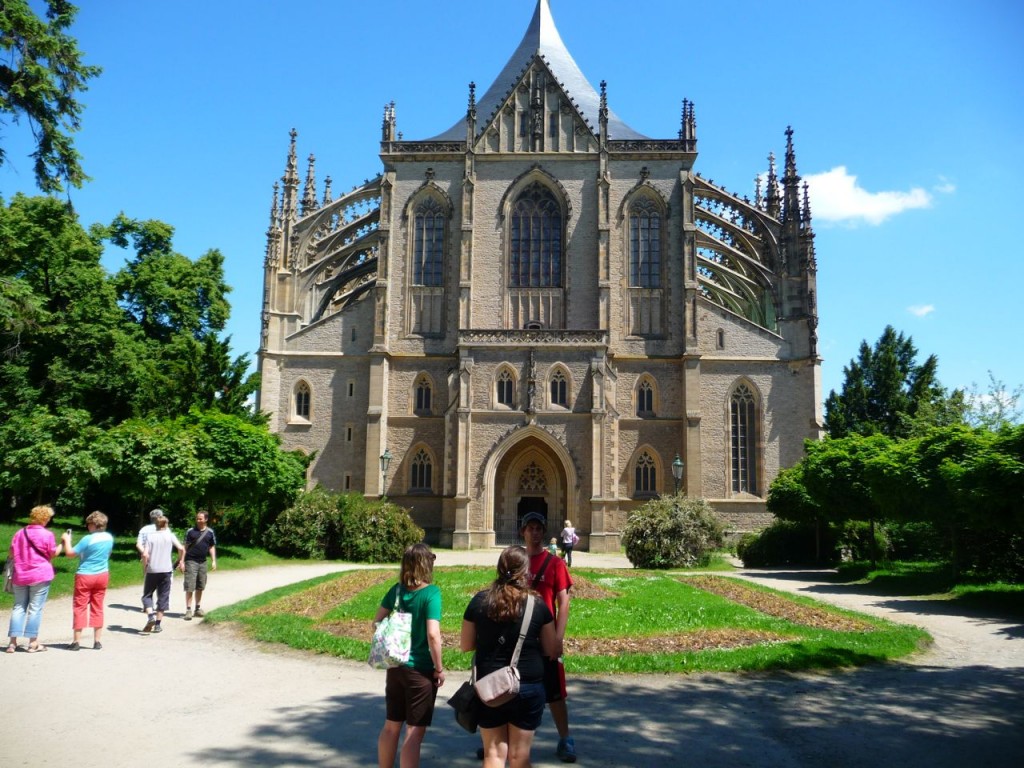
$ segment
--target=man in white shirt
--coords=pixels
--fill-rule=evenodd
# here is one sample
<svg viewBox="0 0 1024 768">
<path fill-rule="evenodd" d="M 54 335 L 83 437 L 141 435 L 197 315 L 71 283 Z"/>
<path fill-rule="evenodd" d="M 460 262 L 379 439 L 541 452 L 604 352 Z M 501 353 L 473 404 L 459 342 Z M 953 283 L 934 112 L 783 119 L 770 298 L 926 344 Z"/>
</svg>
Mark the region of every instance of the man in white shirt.
<svg viewBox="0 0 1024 768">
<path fill-rule="evenodd" d="M 155 520 L 156 531 L 147 535 L 143 560 L 146 567 L 143 598 L 143 604 L 147 614 L 147 622 L 142 632 L 145 635 L 162 632 L 161 623 L 164 612 L 168 609 L 171 585 L 171 578 L 173 571 L 172 548 L 184 553 L 183 546 L 168 526 L 168 519 L 162 515 Z M 156 592 L 156 600 L 155 611 L 153 597 Z"/>
</svg>

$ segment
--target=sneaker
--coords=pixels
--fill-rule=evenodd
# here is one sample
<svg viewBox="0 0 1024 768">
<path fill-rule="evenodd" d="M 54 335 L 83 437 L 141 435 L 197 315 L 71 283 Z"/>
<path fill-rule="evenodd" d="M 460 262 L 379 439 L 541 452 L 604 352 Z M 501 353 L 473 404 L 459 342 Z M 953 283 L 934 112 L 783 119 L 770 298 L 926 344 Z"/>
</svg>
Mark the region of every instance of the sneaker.
<svg viewBox="0 0 1024 768">
<path fill-rule="evenodd" d="M 577 759 L 573 737 L 569 737 L 559 740 L 556 752 L 557 757 L 564 762 L 569 763 L 574 763 Z"/>
<path fill-rule="evenodd" d="M 72 651 L 78 651 L 80 650 L 80 646 L 79 642 L 73 642 L 69 645 L 67 650 Z"/>
<path fill-rule="evenodd" d="M 156 623 L 155 625 L 152 629 L 152 633 L 158 633 L 162 632 L 162 628 L 160 624 Z"/>
<path fill-rule="evenodd" d="M 185 621 L 191 621 L 193 617 L 193 613 L 191 609 L 187 609 L 185 613 L 184 618 Z"/>
<path fill-rule="evenodd" d="M 198 618 L 201 618 L 205 616 L 205 614 L 203 610 L 197 605 L 194 612 L 194 616 Z"/>
<path fill-rule="evenodd" d="M 145 627 L 140 631 L 144 634 L 149 634 L 153 632 L 156 625 L 155 619 L 151 617 L 147 621 Z"/>
<path fill-rule="evenodd" d="M 94 642 L 93 649 L 96 650 L 102 650 L 103 646 L 102 647 L 102 643 L 97 641 L 98 642 Z"/>
</svg>

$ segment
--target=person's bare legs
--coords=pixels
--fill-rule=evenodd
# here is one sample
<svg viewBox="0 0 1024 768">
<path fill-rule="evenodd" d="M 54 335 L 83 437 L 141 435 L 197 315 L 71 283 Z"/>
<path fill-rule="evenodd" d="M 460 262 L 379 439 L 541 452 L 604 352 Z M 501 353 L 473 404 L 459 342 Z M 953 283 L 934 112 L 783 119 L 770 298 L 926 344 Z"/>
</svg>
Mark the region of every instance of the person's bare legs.
<svg viewBox="0 0 1024 768">
<path fill-rule="evenodd" d="M 426 726 L 414 726 L 406 725 L 406 731 L 405 738 L 400 755 L 400 768 L 419 768 L 421 747 L 427 728 Z"/>
<path fill-rule="evenodd" d="M 380 732 L 378 739 L 378 764 L 379 768 L 393 768 L 395 759 L 398 749 L 398 743 L 401 731 L 402 722 L 389 720 L 385 720 L 385 723 Z"/>
<path fill-rule="evenodd" d="M 508 741 L 509 725 L 495 728 L 479 728 L 481 735 L 484 751 L 483 768 L 504 768 L 508 754 L 509 745 Z"/>
<path fill-rule="evenodd" d="M 510 724 L 508 728 L 508 758 L 510 768 L 530 768 L 531 764 L 530 760 L 532 743 L 534 736 L 534 731 L 522 730 Z"/>
<path fill-rule="evenodd" d="M 559 701 L 553 701 L 548 703 L 552 718 L 560 738 L 566 738 L 570 736 L 569 725 L 569 718 L 567 708 L 567 703 L 564 699 Z"/>
</svg>

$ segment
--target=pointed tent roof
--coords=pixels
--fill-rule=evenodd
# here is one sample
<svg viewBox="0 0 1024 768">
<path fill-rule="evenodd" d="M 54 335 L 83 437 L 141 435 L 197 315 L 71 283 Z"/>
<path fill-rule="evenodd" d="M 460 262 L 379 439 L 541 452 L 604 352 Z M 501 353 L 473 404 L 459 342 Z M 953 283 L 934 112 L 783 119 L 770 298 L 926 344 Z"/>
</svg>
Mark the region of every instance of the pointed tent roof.
<svg viewBox="0 0 1024 768">
<path fill-rule="evenodd" d="M 555 25 L 548 0 L 539 0 L 530 24 L 521 42 L 497 78 L 477 104 L 477 114 L 488 121 L 503 103 L 525 69 L 536 54 L 543 58 L 553 74 L 561 83 L 567 95 L 575 101 L 577 107 L 596 133 L 599 123 L 600 96 L 584 75 L 565 46 Z M 616 139 L 644 139 L 648 137 L 634 131 L 609 109 L 608 115 L 609 137 Z M 465 139 L 466 123 L 464 117 L 449 129 L 431 140 L 451 141 Z"/>
</svg>

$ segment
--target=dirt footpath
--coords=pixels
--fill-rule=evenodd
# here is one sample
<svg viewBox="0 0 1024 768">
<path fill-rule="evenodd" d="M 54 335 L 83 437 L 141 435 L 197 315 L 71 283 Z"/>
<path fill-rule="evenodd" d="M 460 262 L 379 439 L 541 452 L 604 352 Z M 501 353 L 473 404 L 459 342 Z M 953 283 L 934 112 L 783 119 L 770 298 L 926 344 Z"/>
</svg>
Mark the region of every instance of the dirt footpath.
<svg viewBox="0 0 1024 768">
<path fill-rule="evenodd" d="M 581 766 L 737 768 L 743 766 L 891 766 L 907 767 L 1020 766 L 1024 748 L 1024 627 L 992 617 L 955 613 L 947 603 L 857 594 L 849 587 L 830 586 L 814 572 L 741 571 L 740 576 L 852 608 L 923 626 L 936 637 L 936 647 L 905 662 L 828 674 L 705 675 L 570 678 L 570 713 Z M 183 603 L 178 580 L 163 634 L 143 638 L 138 586 L 109 593 L 103 650 L 70 651 L 70 600 L 53 600 L 46 605 L 41 640 L 50 646 L 48 653 L 2 655 L 0 685 L 8 707 L 0 723 L 0 763 L 4 766 L 227 766 L 376 766 L 376 737 L 383 719 L 383 673 L 361 664 L 241 640 L 231 629 L 181 620 Z M 213 573 L 203 607 L 211 609 L 275 587 L 345 568 L 334 563 Z M 474 766 L 478 737 L 459 730 L 444 702 L 466 676 L 454 674 L 441 691 L 434 723 L 423 746 L 423 766 Z M 554 729 L 546 716 L 534 745 L 534 766 L 556 766 Z M 497 552 L 441 553 L 437 564 L 493 564 Z M 574 554 L 577 567 L 629 567 L 623 557 Z"/>
</svg>

